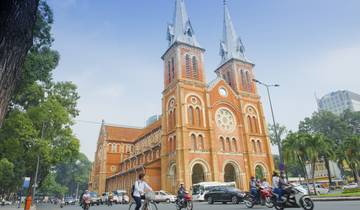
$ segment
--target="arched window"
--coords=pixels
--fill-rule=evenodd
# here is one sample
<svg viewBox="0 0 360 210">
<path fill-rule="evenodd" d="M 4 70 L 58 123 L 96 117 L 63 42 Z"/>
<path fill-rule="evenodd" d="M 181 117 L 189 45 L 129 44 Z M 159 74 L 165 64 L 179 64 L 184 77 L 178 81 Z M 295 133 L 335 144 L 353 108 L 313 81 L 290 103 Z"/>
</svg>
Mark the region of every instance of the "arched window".
<svg viewBox="0 0 360 210">
<path fill-rule="evenodd" d="M 176 128 L 176 109 L 174 109 L 172 115 L 172 122 L 173 124 L 172 123 L 172 128 Z"/>
<path fill-rule="evenodd" d="M 168 126 L 169 130 L 171 130 L 173 125 L 173 119 L 172 121 L 173 116 L 172 111 L 169 112 L 168 121 Z"/>
<path fill-rule="evenodd" d="M 188 55 L 185 56 L 186 70 L 186 78 L 190 78 L 191 76 L 191 71 L 190 60 L 190 56 Z"/>
<path fill-rule="evenodd" d="M 172 59 L 172 79 L 174 79 L 175 75 L 175 62 L 173 57 Z"/>
<path fill-rule="evenodd" d="M 195 134 L 192 134 L 191 137 L 192 148 L 193 150 L 197 150 L 197 145 L 196 138 Z"/>
<path fill-rule="evenodd" d="M 252 120 L 250 116 L 247 117 L 248 119 L 249 132 L 253 133 L 251 132 L 253 132 L 253 127 L 252 123 L 253 125 Z"/>
<path fill-rule="evenodd" d="M 201 135 L 199 135 L 198 140 L 198 149 L 200 150 L 204 150 L 204 143 L 203 136 Z"/>
<path fill-rule="evenodd" d="M 255 140 L 252 140 L 253 152 L 255 152 L 256 154 L 257 150 Z"/>
<path fill-rule="evenodd" d="M 171 81 L 171 65 L 169 60 L 168 62 L 168 78 L 169 84 Z"/>
<path fill-rule="evenodd" d="M 257 143 L 258 147 L 258 151 L 261 153 L 262 153 L 262 149 L 260 140 L 258 140 Z"/>
<path fill-rule="evenodd" d="M 227 72 L 228 82 L 231 87 L 232 85 L 232 80 L 230 71 Z"/>
<path fill-rule="evenodd" d="M 117 149 L 116 144 L 112 144 L 112 152 L 115 153 L 116 151 L 116 147 Z"/>
<path fill-rule="evenodd" d="M 176 136 L 174 136 L 173 140 L 172 151 L 175 152 L 176 150 Z"/>
<path fill-rule="evenodd" d="M 192 106 L 191 105 L 188 109 L 189 124 L 193 126 L 194 124 L 194 110 Z"/>
<path fill-rule="evenodd" d="M 254 126 L 254 131 L 257 133 L 259 133 L 259 128 L 257 118 L 254 116 L 252 117 Z"/>
<path fill-rule="evenodd" d="M 198 81 L 199 77 L 198 68 L 197 60 L 195 56 L 194 55 L 192 59 L 193 69 L 193 79 L 197 79 Z"/>
<path fill-rule="evenodd" d="M 230 138 L 227 137 L 226 139 L 227 149 L 228 152 L 232 151 L 231 145 Z"/>
<path fill-rule="evenodd" d="M 247 86 L 247 90 L 251 91 L 251 85 L 250 76 L 248 71 L 246 71 L 246 76 Z"/>
<path fill-rule="evenodd" d="M 241 70 L 241 74 L 242 84 L 243 89 L 246 89 L 247 83 L 246 85 L 246 80 L 245 75 L 243 70 Z"/>
<path fill-rule="evenodd" d="M 201 127 L 201 112 L 199 107 L 198 106 L 195 110 L 196 114 L 196 125 L 199 127 Z"/>
<path fill-rule="evenodd" d="M 225 149 L 225 142 L 223 137 L 220 137 L 220 141 L 221 151 L 223 151 L 224 153 Z"/>
<path fill-rule="evenodd" d="M 117 144 L 117 151 L 119 154 L 120 150 L 120 146 L 121 145 Z"/>
<path fill-rule="evenodd" d="M 235 138 L 233 138 L 232 141 L 233 146 L 232 147 L 234 152 L 237 152 L 238 151 L 237 146 L 237 142 Z"/>
</svg>

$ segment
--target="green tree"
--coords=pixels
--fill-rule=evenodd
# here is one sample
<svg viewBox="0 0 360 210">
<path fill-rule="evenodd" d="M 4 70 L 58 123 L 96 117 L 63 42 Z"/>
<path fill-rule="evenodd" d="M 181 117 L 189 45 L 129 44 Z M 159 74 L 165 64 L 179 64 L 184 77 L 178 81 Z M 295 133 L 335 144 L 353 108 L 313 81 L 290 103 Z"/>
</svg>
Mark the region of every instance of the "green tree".
<svg viewBox="0 0 360 210">
<path fill-rule="evenodd" d="M 45 194 L 48 195 L 50 195 L 58 197 L 64 197 L 64 196 L 68 190 L 66 186 L 60 185 L 62 184 L 57 183 L 55 179 L 56 175 L 55 173 L 49 173 L 44 179 L 41 186 L 40 191 Z"/>
<path fill-rule="evenodd" d="M 5 119 L 3 126 L 0 130 L 0 158 L 7 158 L 10 162 L 14 164 L 14 186 L 20 186 L 22 177 L 27 176 L 33 177 L 35 173 L 35 169 L 38 155 L 40 156 L 40 164 L 38 181 L 42 182 L 56 165 L 78 155 L 79 149 L 79 142 L 72 130 L 73 120 L 79 113 L 76 107 L 79 97 L 77 93 L 76 86 L 70 82 L 54 82 L 52 78 L 52 72 L 57 65 L 60 57 L 58 53 L 51 48 L 53 40 L 51 33 L 51 25 L 53 22 L 53 15 L 51 10 L 45 1 L 41 1 L 38 10 L 38 18 L 34 28 L 34 32 L 33 45 L 27 55 L 22 69 L 23 73 L 19 79 L 20 81 L 16 87 L 15 93 L 12 98 L 8 113 Z"/>
<path fill-rule="evenodd" d="M 360 184 L 359 174 L 360 166 L 360 136 L 353 135 L 345 140 L 344 143 L 344 147 L 343 147 L 345 154 L 345 159 L 353 172 L 354 178 L 355 181 Z"/>
<path fill-rule="evenodd" d="M 299 131 L 303 132 L 308 133 L 314 136 L 321 135 L 323 140 L 323 144 L 319 155 L 324 159 L 326 169 L 327 169 L 328 178 L 330 185 L 332 182 L 332 178 L 329 165 L 329 161 L 332 160 L 337 161 L 338 159 L 336 155 L 336 151 L 338 150 L 338 144 L 339 146 L 346 135 L 347 131 L 346 124 L 342 121 L 340 117 L 330 112 L 326 111 L 320 111 L 318 112 L 314 112 L 310 118 L 306 118 L 300 122 L 299 127 Z"/>
<path fill-rule="evenodd" d="M 287 128 L 284 126 L 277 123 L 275 126 L 276 126 L 276 129 L 279 139 L 277 139 L 275 133 L 275 129 L 273 125 L 271 124 L 268 125 L 269 130 L 269 134 L 270 140 L 273 145 L 278 145 L 280 143 L 281 145 L 282 140 L 287 137 L 288 132 Z"/>
<path fill-rule="evenodd" d="M 9 191 L 13 190 L 13 186 L 14 170 L 14 164 L 6 159 L 7 158 L 4 158 L 0 159 L 0 195 L 2 195 L 9 192 L 6 192 L 6 188 Z"/>
</svg>

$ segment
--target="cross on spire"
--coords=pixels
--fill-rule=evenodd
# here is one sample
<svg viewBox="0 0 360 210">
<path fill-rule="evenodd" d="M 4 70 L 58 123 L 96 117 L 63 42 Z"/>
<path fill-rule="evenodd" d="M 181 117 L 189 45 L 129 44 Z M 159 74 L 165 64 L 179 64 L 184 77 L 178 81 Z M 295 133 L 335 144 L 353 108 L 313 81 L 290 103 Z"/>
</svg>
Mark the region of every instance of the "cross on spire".
<svg viewBox="0 0 360 210">
<path fill-rule="evenodd" d="M 221 63 L 222 64 L 229 60 L 233 58 L 249 62 L 245 56 L 245 49 L 243 44 L 241 40 L 237 35 L 231 19 L 230 13 L 227 5 L 227 1 L 225 0 L 224 1 L 224 19 L 223 34 L 223 38 L 221 42 L 220 43 L 220 54 L 222 58 Z"/>
<path fill-rule="evenodd" d="M 169 46 L 170 46 L 176 42 L 179 42 L 187 44 L 198 47 L 200 47 L 200 46 L 195 36 L 193 28 L 192 28 L 190 20 L 187 14 L 186 8 L 184 0 L 176 0 L 175 5 L 175 11 L 174 16 L 173 23 L 168 25 L 167 34 L 167 39 L 169 42 Z"/>
</svg>

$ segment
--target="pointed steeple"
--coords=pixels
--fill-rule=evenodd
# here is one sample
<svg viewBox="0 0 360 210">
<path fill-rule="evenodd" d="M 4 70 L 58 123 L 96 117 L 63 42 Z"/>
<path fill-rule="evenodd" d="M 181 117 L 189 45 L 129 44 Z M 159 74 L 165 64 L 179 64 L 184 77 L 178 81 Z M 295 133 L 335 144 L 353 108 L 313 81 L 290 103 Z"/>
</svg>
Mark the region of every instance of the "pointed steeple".
<svg viewBox="0 0 360 210">
<path fill-rule="evenodd" d="M 220 43 L 220 54 L 222 58 L 221 63 L 222 64 L 233 58 L 242 60 L 248 62 L 249 62 L 244 53 L 245 53 L 245 49 L 243 44 L 241 40 L 237 35 L 234 27 L 232 22 L 228 7 L 226 1 L 227 0 L 224 0 L 224 19 L 223 34 L 223 38 L 221 42 Z"/>
<path fill-rule="evenodd" d="M 193 28 L 192 28 L 190 20 L 187 14 L 186 8 L 184 0 L 176 0 L 175 5 L 175 11 L 174 16 L 173 23 L 168 25 L 167 34 L 167 39 L 169 42 L 169 46 L 170 46 L 176 42 L 179 42 L 187 44 L 198 47 L 200 47 L 200 46 L 195 36 Z"/>
</svg>

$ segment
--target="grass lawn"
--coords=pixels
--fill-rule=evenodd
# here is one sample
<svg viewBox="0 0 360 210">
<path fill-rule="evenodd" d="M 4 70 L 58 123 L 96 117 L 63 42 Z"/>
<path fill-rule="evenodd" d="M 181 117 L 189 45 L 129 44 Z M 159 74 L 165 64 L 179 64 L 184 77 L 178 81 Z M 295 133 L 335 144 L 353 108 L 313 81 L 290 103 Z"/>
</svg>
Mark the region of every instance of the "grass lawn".
<svg viewBox="0 0 360 210">
<path fill-rule="evenodd" d="M 323 194 L 319 196 L 321 197 L 351 197 L 360 196 L 360 192 L 356 192 L 352 193 L 335 193 Z"/>
</svg>

